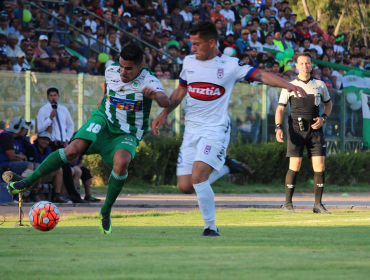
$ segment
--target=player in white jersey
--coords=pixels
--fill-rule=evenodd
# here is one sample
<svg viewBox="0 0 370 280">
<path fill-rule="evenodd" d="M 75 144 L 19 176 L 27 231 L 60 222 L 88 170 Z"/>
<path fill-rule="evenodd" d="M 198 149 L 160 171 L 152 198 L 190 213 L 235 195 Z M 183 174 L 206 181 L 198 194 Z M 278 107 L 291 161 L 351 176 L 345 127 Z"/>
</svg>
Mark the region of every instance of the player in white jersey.
<svg viewBox="0 0 370 280">
<path fill-rule="evenodd" d="M 226 151 L 230 137 L 230 122 L 227 112 L 229 100 L 235 83 L 239 80 L 259 81 L 270 86 L 285 88 L 289 91 L 294 91 L 298 97 L 298 91 L 302 97 L 306 97 L 305 91 L 301 88 L 285 81 L 277 76 L 260 71 L 244 63 L 236 58 L 232 58 L 221 54 L 217 48 L 217 42 L 218 34 L 214 24 L 209 21 L 204 21 L 190 29 L 190 37 L 193 55 L 187 56 L 184 61 L 183 69 L 180 75 L 180 84 L 170 97 L 171 106 L 163 111 L 157 119 L 153 121 L 152 126 L 154 133 L 158 136 L 158 128 L 163 125 L 167 115 L 177 107 L 186 95 L 185 122 L 184 140 L 181 147 L 178 162 L 177 172 L 179 189 L 184 193 L 191 193 L 196 192 L 199 206 L 205 223 L 203 236 L 216 236 L 220 235 L 215 223 L 215 211 L 214 194 L 210 184 L 230 171 L 229 167 L 225 165 Z"/>
</svg>

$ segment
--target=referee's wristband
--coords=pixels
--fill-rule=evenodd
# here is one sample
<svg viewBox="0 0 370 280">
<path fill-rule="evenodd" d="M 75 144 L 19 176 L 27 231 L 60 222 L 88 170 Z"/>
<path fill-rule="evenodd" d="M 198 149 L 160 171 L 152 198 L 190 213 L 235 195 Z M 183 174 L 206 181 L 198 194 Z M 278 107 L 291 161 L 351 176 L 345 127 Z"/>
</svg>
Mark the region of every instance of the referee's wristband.
<svg viewBox="0 0 370 280">
<path fill-rule="evenodd" d="M 326 123 L 327 121 L 328 116 L 326 114 L 322 114 L 321 118 L 323 119 L 323 123 Z"/>
</svg>

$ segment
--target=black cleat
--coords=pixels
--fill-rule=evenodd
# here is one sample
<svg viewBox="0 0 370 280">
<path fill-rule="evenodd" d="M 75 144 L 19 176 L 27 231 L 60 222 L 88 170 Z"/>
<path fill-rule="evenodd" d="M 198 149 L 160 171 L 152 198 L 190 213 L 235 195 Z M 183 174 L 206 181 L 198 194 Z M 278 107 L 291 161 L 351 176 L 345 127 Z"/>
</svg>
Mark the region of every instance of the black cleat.
<svg viewBox="0 0 370 280">
<path fill-rule="evenodd" d="M 112 229 L 111 222 L 110 214 L 102 214 L 100 213 L 101 222 L 100 227 L 100 232 L 103 234 L 110 234 L 112 233 Z"/>
<path fill-rule="evenodd" d="M 23 192 L 30 188 L 28 185 L 28 183 L 22 180 L 23 181 L 14 182 L 10 182 L 6 187 L 9 193 L 14 195 L 15 194 L 20 194 L 18 193 Z"/>
<path fill-rule="evenodd" d="M 220 234 L 218 230 L 219 229 L 213 230 L 211 230 L 209 226 L 208 228 L 204 229 L 204 232 L 200 235 L 203 236 L 209 236 L 213 237 L 220 236 Z"/>
<path fill-rule="evenodd" d="M 313 213 L 329 214 L 331 214 L 331 212 L 327 210 L 324 206 L 325 205 L 320 204 L 319 205 L 315 205 L 313 208 Z"/>
<path fill-rule="evenodd" d="M 289 204 L 284 204 L 282 208 L 283 208 L 284 212 L 289 213 L 295 213 L 295 211 L 292 203 L 287 203 Z"/>
<path fill-rule="evenodd" d="M 94 202 L 99 202 L 102 200 L 94 197 L 95 196 L 89 195 L 89 196 L 85 196 L 84 199 L 85 201 Z"/>
<path fill-rule="evenodd" d="M 228 156 L 226 156 L 225 161 L 225 165 L 229 167 L 230 171 L 230 174 L 236 173 L 249 174 L 253 174 L 253 172 L 247 165 L 243 164 L 236 160 Z"/>
<path fill-rule="evenodd" d="M 89 201 L 84 200 L 79 197 L 73 197 L 75 198 L 70 198 L 73 204 L 74 203 L 83 203 L 87 204 L 91 202 Z"/>
</svg>

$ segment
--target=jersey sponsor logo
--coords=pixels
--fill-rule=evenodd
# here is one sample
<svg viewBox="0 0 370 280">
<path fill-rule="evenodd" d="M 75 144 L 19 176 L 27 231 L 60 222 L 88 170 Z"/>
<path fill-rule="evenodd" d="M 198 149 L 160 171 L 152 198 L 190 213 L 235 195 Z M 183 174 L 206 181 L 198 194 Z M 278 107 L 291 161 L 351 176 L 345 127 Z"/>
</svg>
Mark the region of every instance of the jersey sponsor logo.
<svg viewBox="0 0 370 280">
<path fill-rule="evenodd" d="M 220 68 L 218 69 L 217 70 L 217 78 L 219 79 L 223 78 L 224 74 L 224 69 Z"/>
<path fill-rule="evenodd" d="M 120 143 L 123 144 L 127 144 L 125 145 L 135 146 L 135 145 L 129 142 L 125 141 Z"/>
<path fill-rule="evenodd" d="M 219 85 L 208 83 L 197 82 L 195 83 L 190 83 L 187 88 L 189 95 L 194 98 L 200 100 L 206 101 L 210 101 L 215 100 L 221 97 L 225 92 L 225 88 Z"/>
<path fill-rule="evenodd" d="M 114 79 L 110 81 L 113 81 L 111 82 L 118 83 L 122 81 L 118 79 Z"/>
<path fill-rule="evenodd" d="M 239 60 L 238 59 L 238 64 L 239 66 L 243 66 L 246 65 L 243 61 Z"/>
<path fill-rule="evenodd" d="M 194 74 L 194 71 L 187 71 L 188 74 Z"/>
<path fill-rule="evenodd" d="M 133 139 L 129 137 L 125 137 L 124 140 L 133 142 Z"/>
<path fill-rule="evenodd" d="M 115 72 L 117 71 L 113 68 L 110 68 L 106 71 L 109 72 Z"/>
<path fill-rule="evenodd" d="M 111 96 L 107 94 L 107 97 L 110 103 L 114 106 L 121 110 L 130 111 L 141 111 L 143 110 L 143 106 L 142 101 L 129 100 L 115 97 Z"/>
<path fill-rule="evenodd" d="M 139 88 L 140 84 L 141 83 L 137 80 L 133 81 L 133 82 L 131 86 L 134 90 L 135 89 Z"/>
<path fill-rule="evenodd" d="M 204 152 L 205 155 L 208 155 L 210 152 L 212 147 L 208 145 L 206 145 Z"/>
</svg>

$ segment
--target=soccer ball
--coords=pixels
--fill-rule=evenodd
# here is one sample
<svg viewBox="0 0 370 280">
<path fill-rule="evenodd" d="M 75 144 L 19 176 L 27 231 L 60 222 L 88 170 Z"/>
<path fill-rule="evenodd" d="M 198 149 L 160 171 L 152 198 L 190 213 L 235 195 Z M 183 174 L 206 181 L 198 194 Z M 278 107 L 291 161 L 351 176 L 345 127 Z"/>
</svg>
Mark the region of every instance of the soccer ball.
<svg viewBox="0 0 370 280">
<path fill-rule="evenodd" d="M 52 203 L 48 201 L 41 201 L 33 205 L 29 212 L 29 220 L 32 226 L 36 229 L 43 231 L 49 231 L 53 229 L 58 223 L 59 222 L 60 214 L 58 208 Z"/>
</svg>

